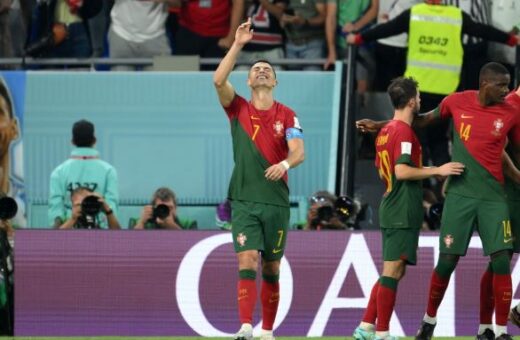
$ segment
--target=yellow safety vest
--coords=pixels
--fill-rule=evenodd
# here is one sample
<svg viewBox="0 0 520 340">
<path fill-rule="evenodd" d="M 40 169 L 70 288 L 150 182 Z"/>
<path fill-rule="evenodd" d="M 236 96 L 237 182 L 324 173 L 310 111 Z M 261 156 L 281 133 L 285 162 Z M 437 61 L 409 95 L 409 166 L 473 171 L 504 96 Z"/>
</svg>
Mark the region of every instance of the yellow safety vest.
<svg viewBox="0 0 520 340">
<path fill-rule="evenodd" d="M 463 47 L 461 42 L 462 26 L 462 13 L 460 9 L 450 6 L 420 4 L 412 7 L 410 17 L 407 64 L 405 76 L 412 77 L 418 81 L 420 90 L 429 93 L 445 95 L 455 92 L 458 86 L 463 59 Z"/>
</svg>

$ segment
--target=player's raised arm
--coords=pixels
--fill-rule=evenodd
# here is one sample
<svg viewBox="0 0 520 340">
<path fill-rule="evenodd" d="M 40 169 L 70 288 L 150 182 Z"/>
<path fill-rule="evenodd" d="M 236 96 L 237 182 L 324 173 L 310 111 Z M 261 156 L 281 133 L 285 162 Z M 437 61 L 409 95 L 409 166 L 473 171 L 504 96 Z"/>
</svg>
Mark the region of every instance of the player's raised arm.
<svg viewBox="0 0 520 340">
<path fill-rule="evenodd" d="M 228 77 L 234 67 L 237 57 L 244 45 L 252 39 L 253 33 L 251 29 L 251 20 L 249 17 L 248 21 L 240 25 L 239 26 L 235 34 L 235 40 L 215 71 L 213 80 L 220 102 L 224 107 L 228 107 L 233 99 L 235 94 L 234 88 L 228 80 Z"/>
<path fill-rule="evenodd" d="M 385 126 L 390 120 L 375 121 L 370 119 L 363 119 L 356 121 L 356 128 L 364 133 L 373 133 L 377 132 Z M 414 118 L 413 125 L 414 128 L 423 128 L 431 124 L 433 124 L 440 119 L 439 113 L 438 115 L 435 109 L 434 110 L 418 115 Z"/>
</svg>

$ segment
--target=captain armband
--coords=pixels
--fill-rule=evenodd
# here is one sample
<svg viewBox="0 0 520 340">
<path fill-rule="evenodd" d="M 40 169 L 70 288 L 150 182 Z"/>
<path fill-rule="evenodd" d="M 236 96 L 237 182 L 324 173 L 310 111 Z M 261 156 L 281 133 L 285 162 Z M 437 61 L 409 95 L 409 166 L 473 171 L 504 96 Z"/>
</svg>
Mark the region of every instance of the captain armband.
<svg viewBox="0 0 520 340">
<path fill-rule="evenodd" d="M 298 138 L 303 139 L 303 132 L 301 129 L 293 128 L 288 128 L 286 131 L 286 140 L 290 140 L 294 138 Z"/>
</svg>

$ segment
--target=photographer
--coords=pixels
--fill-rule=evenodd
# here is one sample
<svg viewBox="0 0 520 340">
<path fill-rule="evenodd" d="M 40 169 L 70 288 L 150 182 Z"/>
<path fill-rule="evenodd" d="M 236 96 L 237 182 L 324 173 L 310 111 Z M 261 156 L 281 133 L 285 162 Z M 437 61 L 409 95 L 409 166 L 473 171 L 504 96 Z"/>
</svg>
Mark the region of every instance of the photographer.
<svg viewBox="0 0 520 340">
<path fill-rule="evenodd" d="M 335 230 L 344 230 L 348 228 L 347 221 L 353 212 L 353 203 L 349 210 L 348 206 L 343 206 L 344 200 L 338 200 L 338 197 L 326 191 L 319 191 L 313 194 L 309 200 L 309 206 L 306 223 L 304 227 L 305 230 L 320 230 L 324 229 Z"/>
<path fill-rule="evenodd" d="M 92 192 L 99 192 L 103 198 L 117 217 L 118 213 L 118 202 L 119 198 L 118 189 L 118 177 L 115 168 L 107 162 L 101 159 L 99 152 L 95 149 L 96 141 L 94 124 L 86 120 L 80 120 L 75 122 L 72 128 L 72 143 L 75 147 L 72 151 L 68 159 L 55 168 L 51 174 L 50 178 L 48 212 L 48 224 L 56 228 L 60 227 L 72 214 L 72 204 L 70 200 L 73 190 L 79 187 L 87 188 Z M 107 227 L 107 224 L 102 221 L 102 227 Z"/>
<path fill-rule="evenodd" d="M 4 193 L 0 191 L 0 335 L 13 335 L 14 329 L 14 269 L 13 250 L 14 230 L 12 226 L 11 220 L 16 215 L 18 208 L 16 201 L 12 197 L 7 197 Z"/>
<path fill-rule="evenodd" d="M 151 202 L 151 205 L 147 205 L 143 207 L 139 220 L 133 219 L 130 220 L 130 228 L 137 229 L 167 229 L 171 230 L 196 229 L 197 225 L 196 221 L 186 220 L 181 221 L 176 214 L 177 203 L 175 193 L 170 189 L 165 187 L 161 187 L 154 192 Z"/>
<path fill-rule="evenodd" d="M 82 187 L 78 187 L 71 193 L 72 209 L 72 214 L 70 218 L 66 220 L 63 224 L 59 226 L 59 229 L 100 229 L 102 225 L 101 220 L 103 214 L 106 219 L 109 229 L 120 229 L 120 225 L 113 211 L 103 198 L 99 193 L 90 191 L 88 188 Z"/>
</svg>

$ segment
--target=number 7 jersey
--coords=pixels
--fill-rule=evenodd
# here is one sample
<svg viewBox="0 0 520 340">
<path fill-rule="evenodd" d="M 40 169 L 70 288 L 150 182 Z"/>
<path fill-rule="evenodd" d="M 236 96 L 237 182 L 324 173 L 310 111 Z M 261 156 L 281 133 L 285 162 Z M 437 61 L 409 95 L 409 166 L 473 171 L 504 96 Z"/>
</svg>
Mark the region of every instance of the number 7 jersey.
<svg viewBox="0 0 520 340">
<path fill-rule="evenodd" d="M 376 157 L 375 164 L 381 178 L 386 185 L 386 191 L 381 202 L 379 212 L 381 228 L 420 228 L 423 220 L 422 197 L 422 186 L 421 181 L 402 180 L 398 180 L 395 175 L 395 166 L 398 164 L 405 164 L 414 167 L 422 167 L 422 150 L 418 138 L 410 126 L 405 122 L 398 120 L 392 120 L 380 131 L 376 139 Z"/>
</svg>

